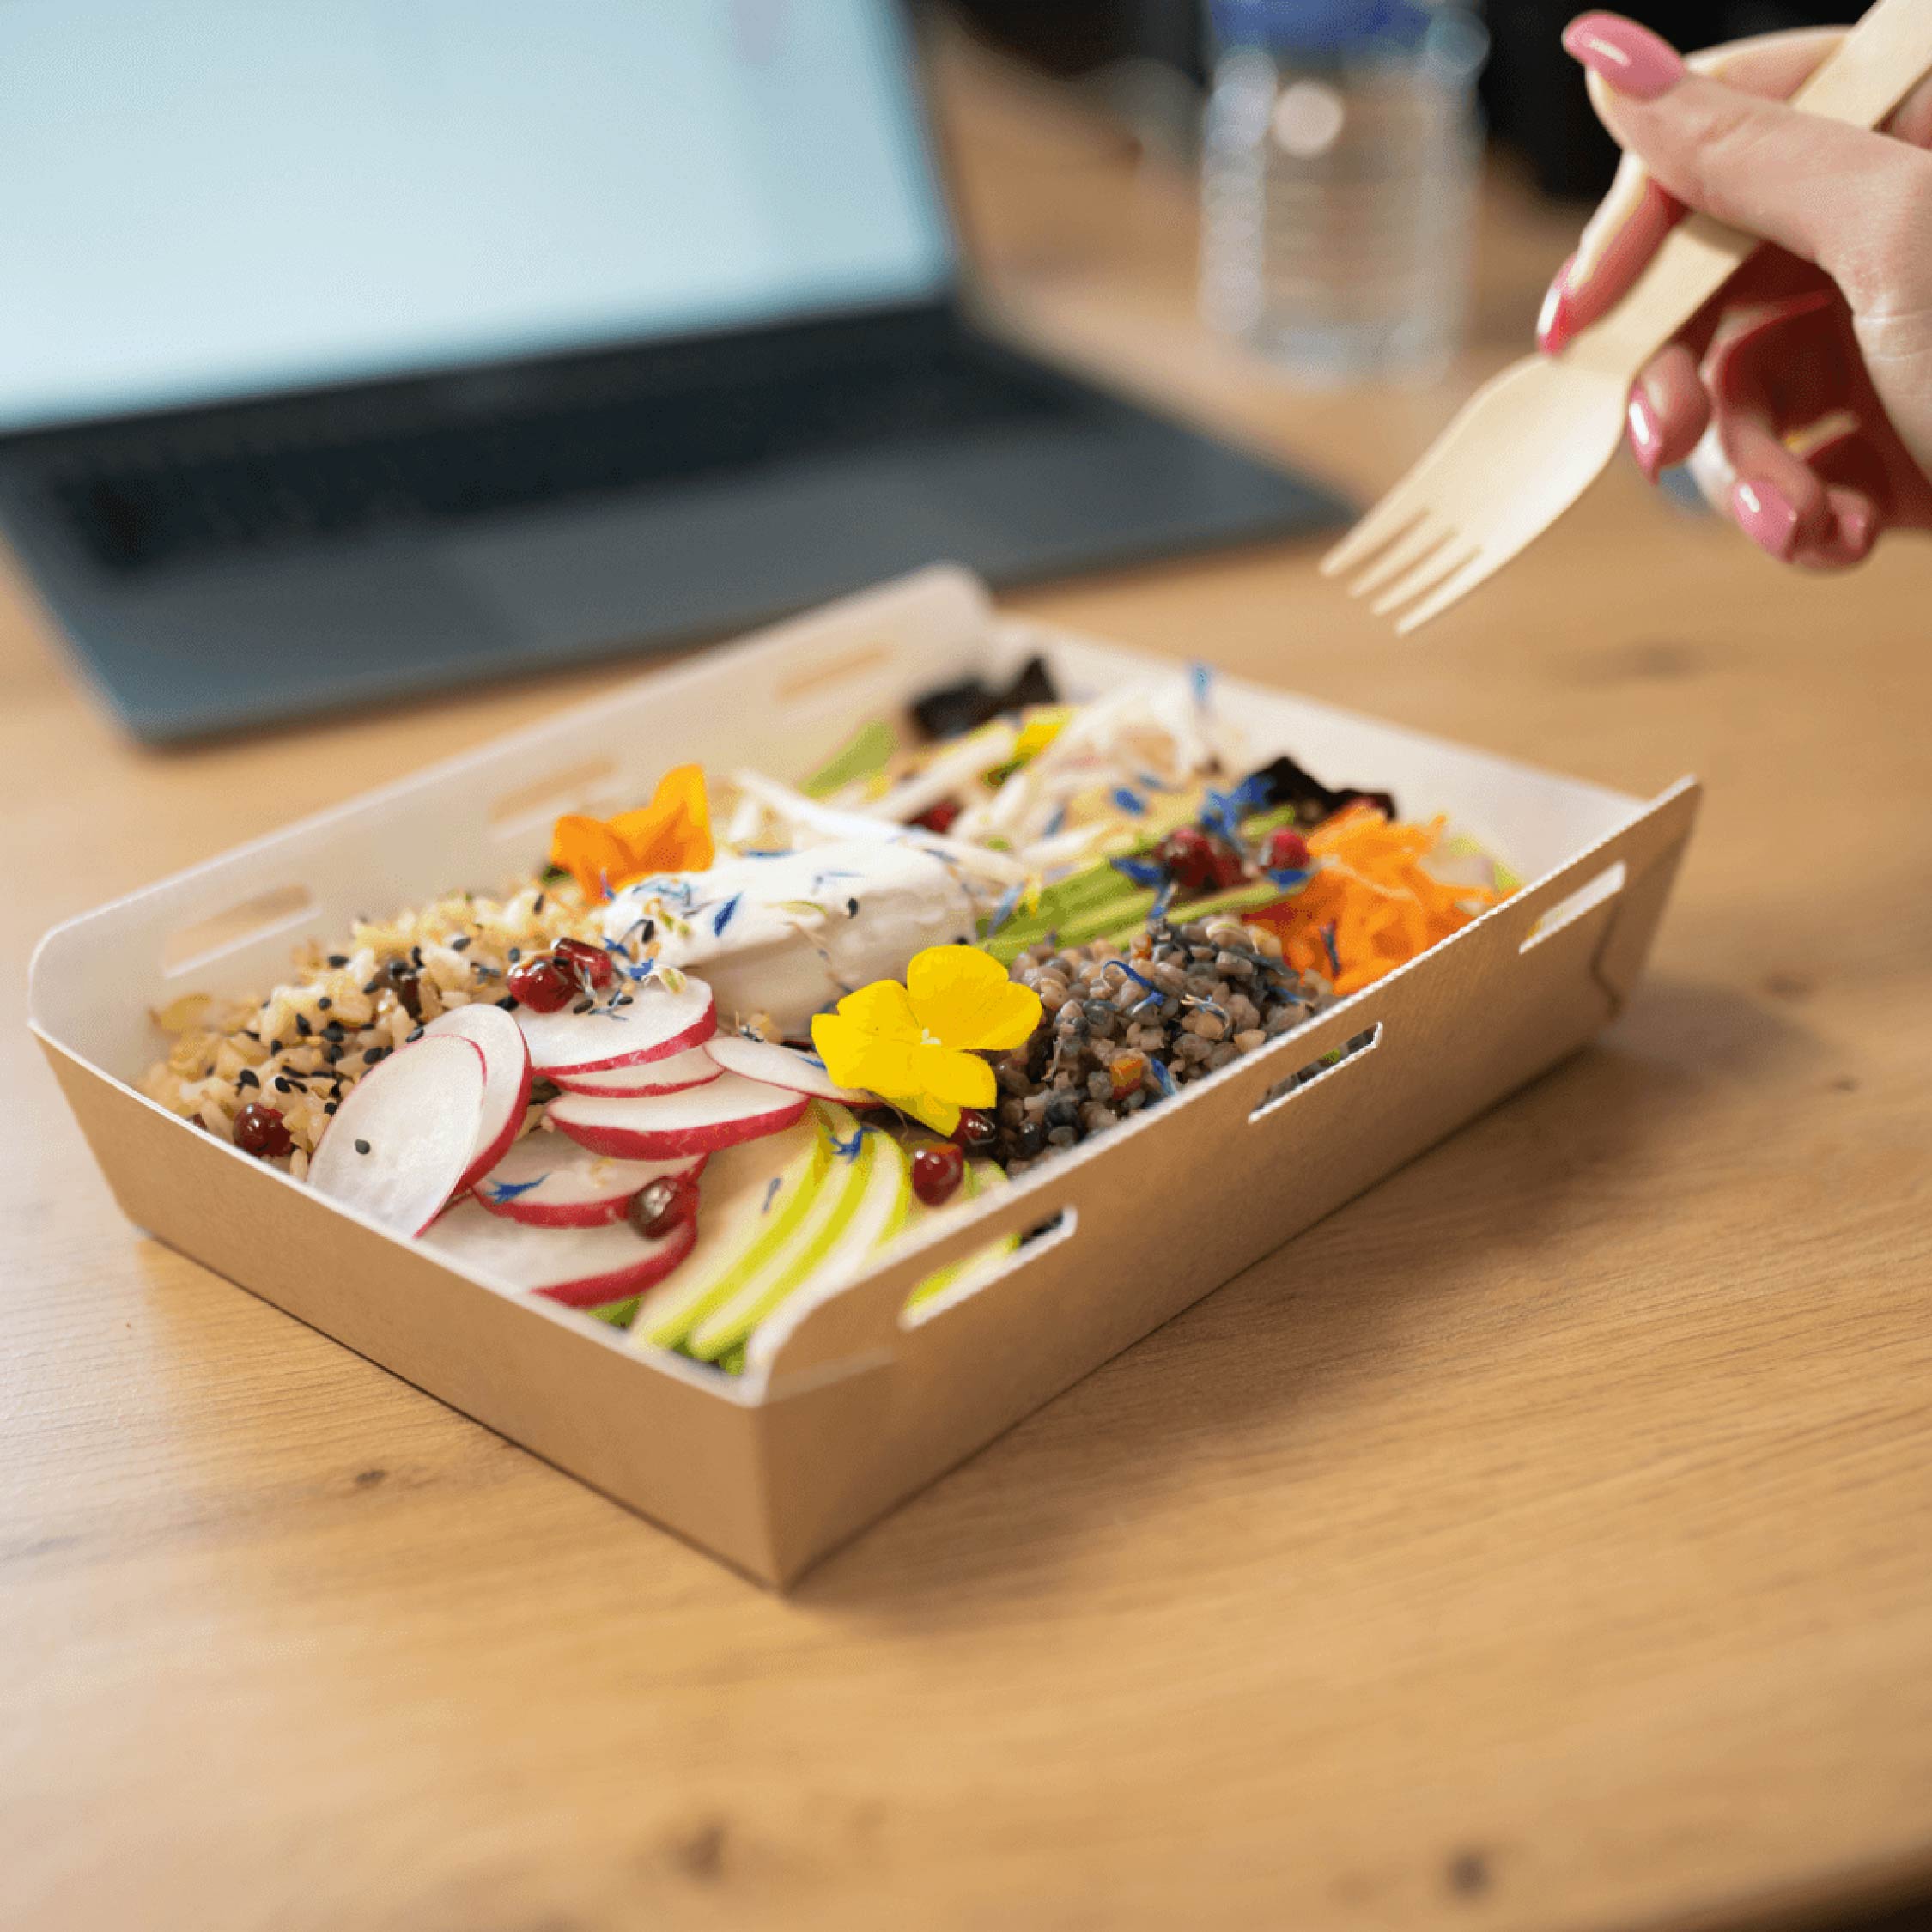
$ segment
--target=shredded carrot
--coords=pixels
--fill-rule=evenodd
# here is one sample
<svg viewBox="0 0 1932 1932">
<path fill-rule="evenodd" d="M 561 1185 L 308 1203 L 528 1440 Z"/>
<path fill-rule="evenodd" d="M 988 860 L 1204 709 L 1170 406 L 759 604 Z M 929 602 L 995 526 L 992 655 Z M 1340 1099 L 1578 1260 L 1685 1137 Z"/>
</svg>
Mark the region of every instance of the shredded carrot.
<svg viewBox="0 0 1932 1932">
<path fill-rule="evenodd" d="M 1506 895 L 1494 886 L 1451 884 L 1430 875 L 1424 864 L 1442 840 L 1447 820 L 1440 817 L 1425 823 L 1391 821 L 1372 805 L 1358 803 L 1323 823 L 1308 839 L 1314 874 L 1298 892 L 1242 916 L 1273 930 L 1282 940 L 1285 963 L 1298 970 L 1330 979 L 1338 995 L 1361 990 L 1455 931 Z"/>
<path fill-rule="evenodd" d="M 677 767 L 662 778 L 650 805 L 606 821 L 582 815 L 566 815 L 555 822 L 550 863 L 570 872 L 587 897 L 597 900 L 635 880 L 656 873 L 705 870 L 715 857 L 702 768 L 693 764 Z"/>
</svg>

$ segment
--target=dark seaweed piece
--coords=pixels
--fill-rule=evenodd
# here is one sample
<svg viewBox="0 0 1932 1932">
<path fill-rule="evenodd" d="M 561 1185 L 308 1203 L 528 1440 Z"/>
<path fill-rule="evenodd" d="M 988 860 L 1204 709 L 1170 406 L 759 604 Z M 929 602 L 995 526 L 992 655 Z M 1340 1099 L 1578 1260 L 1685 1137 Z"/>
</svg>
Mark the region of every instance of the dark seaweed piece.
<svg viewBox="0 0 1932 1932">
<path fill-rule="evenodd" d="M 925 693 L 913 701 L 910 709 L 914 721 L 925 737 L 934 740 L 958 738 L 1006 712 L 1060 702 L 1060 694 L 1042 659 L 1036 655 L 1029 659 L 1004 690 L 993 688 L 978 675 Z"/>
<path fill-rule="evenodd" d="M 1247 776 L 1236 795 L 1248 814 L 1291 806 L 1299 820 L 1315 823 L 1359 801 L 1375 806 L 1392 820 L 1399 817 L 1392 794 L 1351 788 L 1331 789 L 1291 758 L 1283 755 Z"/>
</svg>

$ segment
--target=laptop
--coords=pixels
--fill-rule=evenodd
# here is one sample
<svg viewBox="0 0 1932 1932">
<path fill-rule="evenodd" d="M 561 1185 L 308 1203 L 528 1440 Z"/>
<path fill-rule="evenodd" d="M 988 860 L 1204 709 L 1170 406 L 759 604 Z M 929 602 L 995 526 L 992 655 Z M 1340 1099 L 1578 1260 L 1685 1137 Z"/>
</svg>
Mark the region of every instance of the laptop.
<svg viewBox="0 0 1932 1932">
<path fill-rule="evenodd" d="M 180 740 L 730 631 L 943 556 L 1007 582 L 1329 525 L 1346 513 L 1327 493 L 1023 353 L 975 318 L 925 116 L 910 30 L 895 0 L 349 0 L 303 7 L 228 0 L 68 0 L 0 11 L 0 526 L 105 702 L 142 739 Z"/>
</svg>

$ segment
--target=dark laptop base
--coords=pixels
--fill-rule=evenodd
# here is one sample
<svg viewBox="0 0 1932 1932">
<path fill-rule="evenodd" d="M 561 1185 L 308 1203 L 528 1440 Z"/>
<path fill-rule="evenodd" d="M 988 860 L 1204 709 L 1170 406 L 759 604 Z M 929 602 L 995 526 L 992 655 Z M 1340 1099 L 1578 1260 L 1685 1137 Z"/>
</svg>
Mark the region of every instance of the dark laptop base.
<svg viewBox="0 0 1932 1932">
<path fill-rule="evenodd" d="M 1333 525 L 1348 513 L 1334 496 L 1019 355 L 934 307 L 22 436 L 0 443 L 0 519 L 92 679 L 131 732 L 151 741 L 187 738 L 732 631 L 943 556 L 1006 583 Z"/>
</svg>

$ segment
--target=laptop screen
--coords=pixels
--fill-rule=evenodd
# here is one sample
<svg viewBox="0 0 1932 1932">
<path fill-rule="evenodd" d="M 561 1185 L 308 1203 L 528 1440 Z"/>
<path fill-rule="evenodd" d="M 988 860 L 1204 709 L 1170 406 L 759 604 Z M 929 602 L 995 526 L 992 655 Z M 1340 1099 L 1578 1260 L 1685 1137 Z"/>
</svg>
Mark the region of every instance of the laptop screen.
<svg viewBox="0 0 1932 1932">
<path fill-rule="evenodd" d="M 0 13 L 0 428 L 16 428 L 927 299 L 950 285 L 954 256 L 895 0 L 7 0 Z"/>
</svg>

